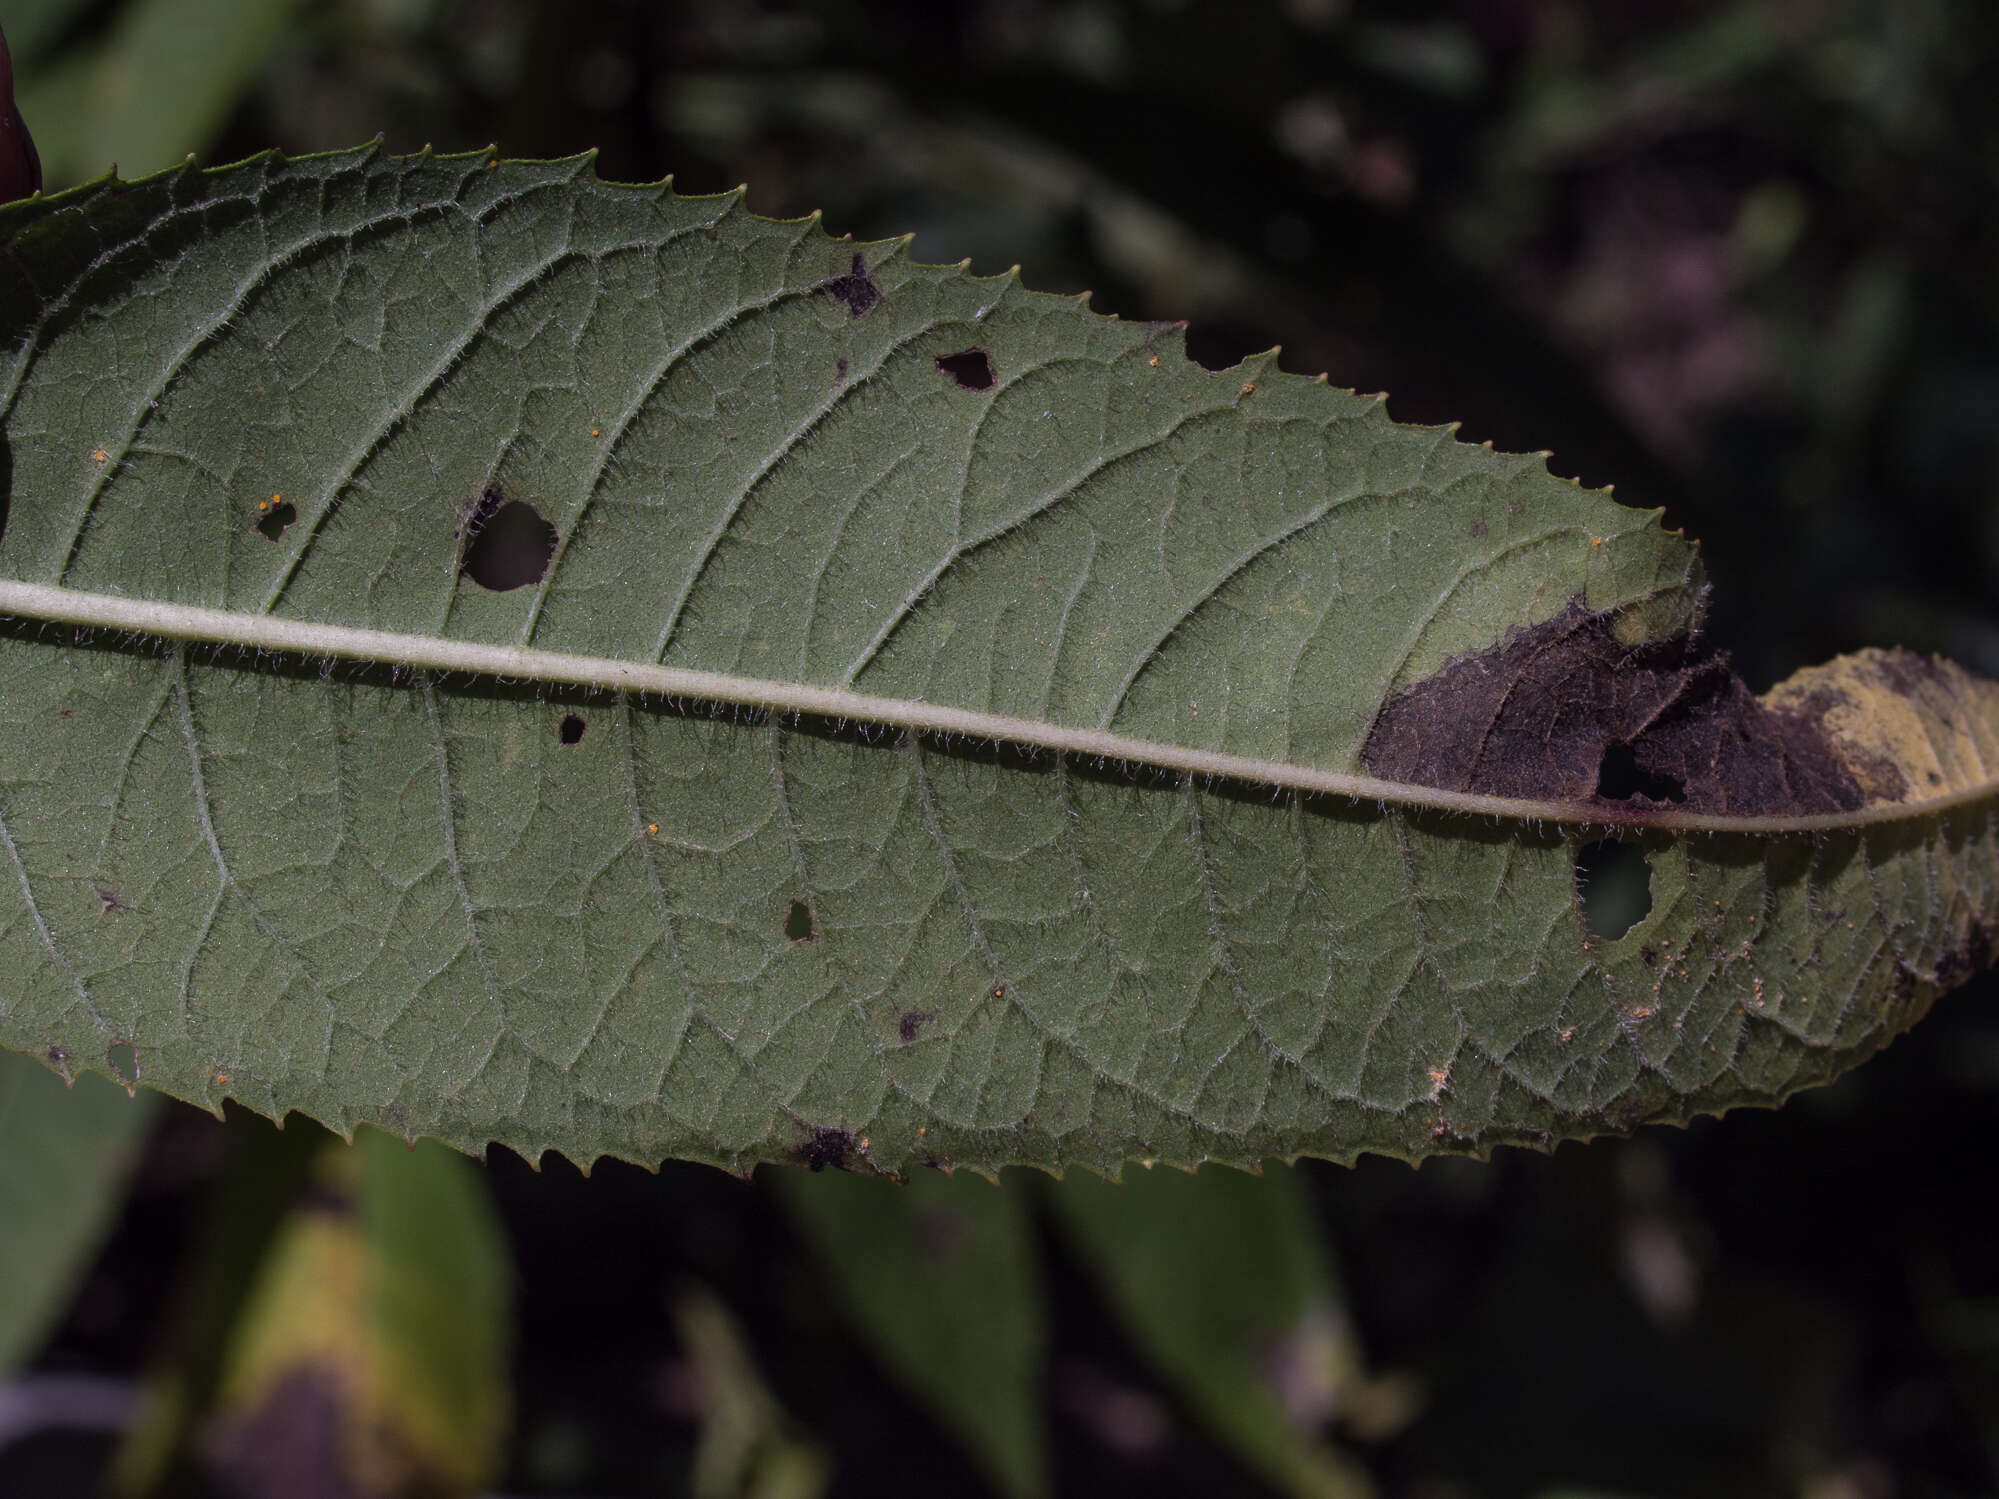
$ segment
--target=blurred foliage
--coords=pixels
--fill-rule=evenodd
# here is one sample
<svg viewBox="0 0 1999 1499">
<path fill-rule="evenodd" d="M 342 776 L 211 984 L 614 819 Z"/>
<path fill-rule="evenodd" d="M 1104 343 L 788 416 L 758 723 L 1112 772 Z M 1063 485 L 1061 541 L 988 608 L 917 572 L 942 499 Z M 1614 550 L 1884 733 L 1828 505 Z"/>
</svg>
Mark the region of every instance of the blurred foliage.
<svg viewBox="0 0 1999 1499">
<path fill-rule="evenodd" d="M 205 1250 L 194 1270 L 205 1282 L 177 1353 L 157 1366 L 146 1410 L 118 1457 L 112 1490 L 132 1498 L 194 1491 L 210 1481 L 224 1491 L 252 1495 L 323 1491 L 365 1499 L 421 1499 L 474 1492 L 496 1476 L 510 1423 L 511 1267 L 485 1179 L 476 1165 L 435 1142 L 415 1146 L 366 1130 L 350 1145 L 298 1123 L 285 1141 L 258 1125 L 222 1175 Z"/>
<path fill-rule="evenodd" d="M 56 190 L 101 171 L 385 141 L 550 156 L 597 146 L 604 175 L 712 192 L 746 181 L 760 213 L 823 211 L 835 233 L 914 234 L 918 257 L 1006 269 L 1129 318 L 1189 318 L 1195 356 L 1218 365 L 1282 341 L 1287 367 L 1390 394 L 1390 412 L 1551 459 L 1702 538 L 1716 586 L 1712 627 L 1757 686 L 1837 651 L 1896 642 L 1999 671 L 1999 8 L 1982 0 L 967 0 L 260 0 L 1 0 L 23 105 Z M 1232 1263 L 1268 1303 L 1321 1308 L 1289 1328 L 1373 1372 L 1339 1401 L 1280 1401 L 1296 1443 L 1339 1445 L 1388 1496 L 1973 1496 L 1999 1491 L 1998 1030 L 1989 975 L 1874 1065 L 1783 1110 L 1536 1156 L 1238 1178 L 1146 1178 L 1135 1192 L 1076 1183 L 1004 1208 L 1046 1314 L 1037 1399 L 1056 1493 L 1264 1494 L 1283 1480 L 1231 1435 L 1218 1390 L 1201 1388 L 1195 1335 L 1215 1336 L 1214 1265 Z M 773 1193 L 693 1168 L 535 1171 L 502 1156 L 488 1170 L 521 1270 L 510 1492 L 563 1494 L 978 1492 L 977 1449 L 934 1381 L 955 1329 L 976 1342 L 969 1292 L 894 1267 L 910 1246 L 857 1248 L 868 1184 L 828 1176 Z M 149 1354 L 198 1409 L 220 1388 L 223 1336 L 280 1244 L 290 1177 L 253 1122 L 174 1111 L 156 1137 L 116 1232 L 37 1368 L 130 1375 Z M 0 1449 L 0 1488 L 78 1493 L 104 1445 L 49 1436 Z M 1227 1236 L 1274 1215 L 1326 1255 L 1315 1272 Z M 243 1205 L 193 1232 L 207 1192 Z"/>
<path fill-rule="evenodd" d="M 928 1173 L 903 1185 L 818 1172 L 789 1172 L 774 1177 L 770 1185 L 819 1254 L 825 1277 L 861 1335 L 891 1373 L 965 1443 L 999 1492 L 1012 1497 L 1047 1493 L 1048 1477 L 1039 1399 L 1048 1334 L 1029 1216 L 1030 1190 L 1018 1171 L 1002 1186 L 969 1173 Z"/>
<path fill-rule="evenodd" d="M 0 1378 L 30 1359 L 75 1292 L 75 1284 L 111 1223 L 127 1176 L 163 1099 L 150 1091 L 133 1096 L 102 1078 L 85 1075 L 74 1085 L 27 1057 L 0 1052 Z"/>
</svg>

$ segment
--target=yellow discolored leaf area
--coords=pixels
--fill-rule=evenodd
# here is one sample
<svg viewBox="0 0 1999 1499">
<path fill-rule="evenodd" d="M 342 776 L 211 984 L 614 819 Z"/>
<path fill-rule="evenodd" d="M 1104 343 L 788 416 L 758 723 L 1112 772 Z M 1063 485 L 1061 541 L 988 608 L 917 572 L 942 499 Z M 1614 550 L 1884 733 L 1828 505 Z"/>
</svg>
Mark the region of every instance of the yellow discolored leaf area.
<svg viewBox="0 0 1999 1499">
<path fill-rule="evenodd" d="M 1835 750 L 1872 805 L 1915 807 L 1988 796 L 1999 767 L 1999 685 L 1945 660 L 1902 651 L 1868 650 L 1800 671 L 1765 695 L 1773 710 L 1806 712 L 1818 717 Z"/>
</svg>

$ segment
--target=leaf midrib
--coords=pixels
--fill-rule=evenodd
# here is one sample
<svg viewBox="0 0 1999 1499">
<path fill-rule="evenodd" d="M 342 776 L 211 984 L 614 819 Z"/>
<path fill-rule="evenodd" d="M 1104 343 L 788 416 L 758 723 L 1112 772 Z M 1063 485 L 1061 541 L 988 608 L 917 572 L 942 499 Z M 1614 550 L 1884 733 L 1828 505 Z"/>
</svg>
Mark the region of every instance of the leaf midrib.
<svg viewBox="0 0 1999 1499">
<path fill-rule="evenodd" d="M 1641 810 L 1456 792 L 1274 760 L 1229 754 L 1045 721 L 840 689 L 608 658 L 295 620 L 267 615 L 144 600 L 27 582 L 0 580 L 0 616 L 264 651 L 607 691 L 729 704 L 938 735 L 1008 743 L 1116 763 L 1394 806 L 1566 825 L 1781 835 L 1833 831 L 1934 816 L 1999 796 L 1999 781 L 1989 780 L 1920 802 L 1876 803 L 1848 812 L 1776 818 Z"/>
</svg>

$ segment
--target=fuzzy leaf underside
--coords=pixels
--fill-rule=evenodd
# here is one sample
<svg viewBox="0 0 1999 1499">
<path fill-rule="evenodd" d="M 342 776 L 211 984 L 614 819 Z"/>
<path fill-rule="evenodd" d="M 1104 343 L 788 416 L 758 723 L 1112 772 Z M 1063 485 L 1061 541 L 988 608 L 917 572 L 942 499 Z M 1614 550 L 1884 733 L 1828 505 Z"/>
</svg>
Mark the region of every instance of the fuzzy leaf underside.
<svg viewBox="0 0 1999 1499">
<path fill-rule="evenodd" d="M 1702 584 L 1696 551 L 1643 514 L 1437 430 L 1394 426 L 1373 400 L 1277 372 L 1273 353 L 1216 373 L 1186 361 L 1177 326 L 1123 324 L 1063 300 L 745 212 L 740 201 L 600 184 L 585 160 L 538 164 L 358 153 L 103 184 L 0 214 L 0 1042 L 64 1069 L 102 1071 L 129 1044 L 143 1082 L 189 1100 L 571 1157 L 992 1168 L 1485 1151 L 1782 1099 L 1867 1057 L 1986 959 L 1999 893 L 1991 804 L 1999 722 L 1991 685 L 1899 653 L 1853 657 L 1752 703 L 1695 640 Z M 1574 854 L 1611 824 L 1644 841 L 1652 911 L 1619 941 L 1591 941 L 1577 905 Z M 1414 765 L 1466 671 L 1520 684 L 1447 770 L 1383 772 L 1395 741 Z M 545 575 L 501 592 L 467 574 L 481 533 L 509 510 L 549 529 Z M 1595 754 L 1627 737 L 1687 787 L 1680 803 L 1598 794 Z M 1525 743 L 1570 745 L 1540 801 L 1519 792 Z"/>
</svg>

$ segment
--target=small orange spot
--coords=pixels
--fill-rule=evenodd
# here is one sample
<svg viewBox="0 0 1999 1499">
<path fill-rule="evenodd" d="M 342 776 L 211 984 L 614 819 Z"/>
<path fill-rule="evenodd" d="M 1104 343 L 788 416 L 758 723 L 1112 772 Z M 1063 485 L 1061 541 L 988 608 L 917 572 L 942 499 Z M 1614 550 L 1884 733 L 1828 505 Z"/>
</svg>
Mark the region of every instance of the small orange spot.
<svg viewBox="0 0 1999 1499">
<path fill-rule="evenodd" d="M 602 434 L 599 428 L 594 428 L 590 430 L 593 438 L 598 437 Z"/>
<path fill-rule="evenodd" d="M 227 1073 L 216 1073 L 214 1081 L 219 1085 L 227 1085 L 231 1079 Z"/>
<path fill-rule="evenodd" d="M 1598 537 L 1591 537 L 1591 546 L 1599 548 L 1604 544 L 1604 538 Z"/>
<path fill-rule="evenodd" d="M 1251 394 L 1255 391 L 1256 387 L 1253 382 L 1246 382 L 1242 388 L 1242 394 L 1245 395 Z"/>
<path fill-rule="evenodd" d="M 102 447 L 95 448 L 91 455 L 93 461 L 101 465 L 107 462 L 109 457 L 108 452 Z"/>
<path fill-rule="evenodd" d="M 998 1000 L 1005 998 L 1006 990 L 1004 984 L 997 984 L 991 992 L 991 999 Z"/>
<path fill-rule="evenodd" d="M 1149 365 L 1154 368 L 1158 367 L 1160 360 L 1158 356 L 1154 354 L 1149 361 Z"/>
<path fill-rule="evenodd" d="M 927 1136 L 927 1127 L 919 1127 L 919 1136 Z"/>
<path fill-rule="evenodd" d="M 656 823 L 650 823 L 647 827 L 647 832 L 649 836 L 657 836 L 659 832 L 659 825 Z"/>
<path fill-rule="evenodd" d="M 870 1146 L 870 1139 L 864 1136 L 859 1138 L 858 1145 L 861 1150 L 866 1151 Z"/>
</svg>

